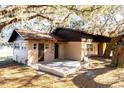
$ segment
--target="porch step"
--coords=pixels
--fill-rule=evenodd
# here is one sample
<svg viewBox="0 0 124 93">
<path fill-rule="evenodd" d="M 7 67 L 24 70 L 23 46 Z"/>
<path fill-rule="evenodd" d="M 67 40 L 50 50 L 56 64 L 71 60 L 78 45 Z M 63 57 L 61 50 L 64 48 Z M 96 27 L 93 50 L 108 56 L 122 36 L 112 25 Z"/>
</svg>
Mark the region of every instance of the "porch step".
<svg viewBox="0 0 124 93">
<path fill-rule="evenodd" d="M 41 70 L 39 69 L 39 65 L 37 64 L 32 64 L 34 65 L 29 65 L 34 69 L 39 71 L 37 73 L 41 75 L 46 74 L 43 72 L 38 70 Z"/>
<path fill-rule="evenodd" d="M 31 64 L 33 65 L 28 65 L 31 66 L 33 69 L 38 70 L 39 70 L 39 68 L 38 64 Z"/>
<path fill-rule="evenodd" d="M 48 72 L 62 77 L 66 77 L 66 74 L 61 71 L 57 70 L 59 69 L 54 69 L 50 67 L 43 65 L 39 64 L 39 70 Z"/>
<path fill-rule="evenodd" d="M 39 70 L 44 71 L 57 75 L 61 77 L 66 77 L 71 74 L 73 74 L 79 70 L 80 69 L 82 68 L 80 67 L 71 69 L 67 71 L 66 71 L 59 69 L 53 68 L 45 65 L 39 64 L 38 65 Z"/>
</svg>

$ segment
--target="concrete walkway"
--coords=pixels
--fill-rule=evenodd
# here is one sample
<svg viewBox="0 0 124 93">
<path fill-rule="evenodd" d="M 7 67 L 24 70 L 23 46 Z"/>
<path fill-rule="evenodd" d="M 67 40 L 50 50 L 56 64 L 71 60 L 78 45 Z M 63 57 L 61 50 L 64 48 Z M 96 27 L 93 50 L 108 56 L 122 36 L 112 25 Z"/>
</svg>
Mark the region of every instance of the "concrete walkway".
<svg viewBox="0 0 124 93">
<path fill-rule="evenodd" d="M 73 74 L 81 68 L 80 62 L 79 61 L 69 60 L 65 59 L 67 60 L 59 59 L 54 60 L 49 62 L 41 62 L 38 64 L 37 65 L 39 70 L 48 72 L 62 77 L 65 77 L 71 74 Z"/>
</svg>

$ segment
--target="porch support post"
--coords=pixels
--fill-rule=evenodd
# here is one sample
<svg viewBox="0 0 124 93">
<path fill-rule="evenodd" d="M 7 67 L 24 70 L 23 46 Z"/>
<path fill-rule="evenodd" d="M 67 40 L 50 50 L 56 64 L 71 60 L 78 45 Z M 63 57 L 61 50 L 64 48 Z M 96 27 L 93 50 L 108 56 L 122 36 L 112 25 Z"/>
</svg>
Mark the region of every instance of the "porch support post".
<svg viewBox="0 0 124 93">
<path fill-rule="evenodd" d="M 85 56 L 87 55 L 87 48 L 86 43 L 86 39 L 82 39 L 81 42 L 81 61 L 83 61 Z"/>
</svg>

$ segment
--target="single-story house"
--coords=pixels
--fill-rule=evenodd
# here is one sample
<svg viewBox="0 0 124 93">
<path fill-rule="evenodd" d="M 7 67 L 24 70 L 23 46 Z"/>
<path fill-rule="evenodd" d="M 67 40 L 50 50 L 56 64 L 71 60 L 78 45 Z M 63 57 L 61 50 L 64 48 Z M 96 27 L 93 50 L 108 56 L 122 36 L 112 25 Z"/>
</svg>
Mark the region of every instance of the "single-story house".
<svg viewBox="0 0 124 93">
<path fill-rule="evenodd" d="M 27 64 L 28 65 L 44 61 L 42 62 L 50 61 L 56 59 L 69 59 L 81 61 L 85 56 L 89 56 L 96 55 L 102 56 L 105 50 L 106 46 L 106 44 L 110 42 L 111 38 L 105 36 L 95 35 L 90 34 L 83 31 L 66 28 L 59 27 L 55 29 L 55 30 L 48 34 L 49 33 L 43 33 L 34 31 L 30 31 L 19 29 L 14 30 L 11 35 L 8 41 L 9 42 L 13 42 L 14 46 L 13 53 L 13 59 L 18 62 L 21 63 Z"/>
</svg>

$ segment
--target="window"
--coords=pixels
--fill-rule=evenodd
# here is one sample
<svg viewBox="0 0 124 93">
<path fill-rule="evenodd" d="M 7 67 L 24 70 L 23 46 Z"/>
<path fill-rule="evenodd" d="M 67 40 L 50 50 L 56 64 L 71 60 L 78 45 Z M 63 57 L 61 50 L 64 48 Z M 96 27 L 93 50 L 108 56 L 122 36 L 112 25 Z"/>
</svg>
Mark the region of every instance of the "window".
<svg viewBox="0 0 124 93">
<path fill-rule="evenodd" d="M 25 50 L 26 48 L 26 46 L 22 46 L 22 49 Z"/>
<path fill-rule="evenodd" d="M 14 44 L 14 50 L 16 48 L 16 44 Z"/>
<path fill-rule="evenodd" d="M 33 49 L 37 49 L 37 44 L 33 44 Z"/>
<path fill-rule="evenodd" d="M 49 48 L 49 44 L 45 44 L 45 49 L 48 49 Z"/>
<path fill-rule="evenodd" d="M 15 49 L 19 49 L 20 47 L 18 43 L 15 43 L 14 46 Z"/>
<path fill-rule="evenodd" d="M 24 43 L 22 43 L 22 50 L 25 50 L 26 48 L 26 44 Z"/>
<path fill-rule="evenodd" d="M 93 51 L 93 44 L 87 44 L 87 51 Z"/>
</svg>

